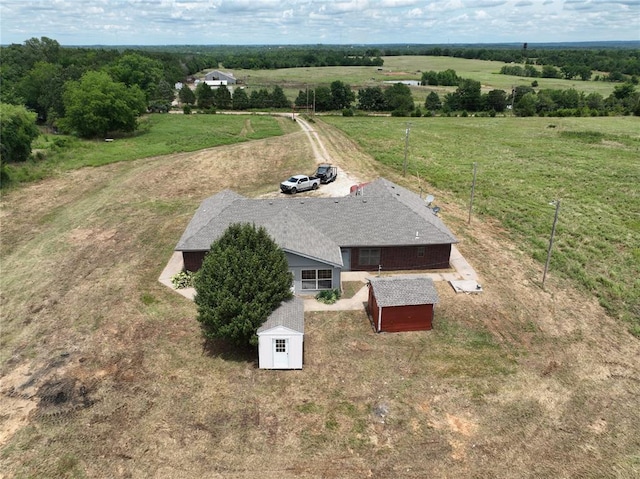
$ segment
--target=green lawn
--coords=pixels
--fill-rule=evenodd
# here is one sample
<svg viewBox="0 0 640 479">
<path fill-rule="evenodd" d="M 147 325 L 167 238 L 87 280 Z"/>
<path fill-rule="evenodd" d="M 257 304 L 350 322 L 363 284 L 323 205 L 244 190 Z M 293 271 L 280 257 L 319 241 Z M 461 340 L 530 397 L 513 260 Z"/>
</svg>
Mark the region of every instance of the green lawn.
<svg viewBox="0 0 640 479">
<path fill-rule="evenodd" d="M 35 154 L 35 159 L 24 164 L 15 164 L 7 165 L 7 170 L 15 182 L 24 182 L 49 176 L 56 171 L 74 169 L 86 166 L 98 166 L 116 162 L 176 153 L 193 151 L 273 136 L 282 135 L 285 121 L 266 115 L 214 115 L 194 114 L 190 115 L 174 114 L 164 115 L 158 114 L 141 117 L 139 130 L 133 134 L 114 138 L 110 143 L 103 140 L 80 140 L 72 136 L 62 135 L 43 134 L 31 145 Z"/>
<path fill-rule="evenodd" d="M 408 172 L 443 192 L 452 193 L 452 199 L 464 208 L 469 202 L 472 179 L 473 163 L 477 161 L 477 179 L 473 214 L 496 217 L 534 258 L 544 264 L 554 213 L 553 200 L 561 199 L 561 208 L 550 269 L 577 281 L 586 289 L 598 295 L 601 303 L 612 315 L 629 320 L 634 334 L 640 334 L 640 119 L 633 117 L 597 118 L 470 118 L 432 118 L 412 119 L 408 155 Z M 378 161 L 400 172 L 404 162 L 404 138 L 408 119 L 322 117 L 325 121 L 340 128 L 356 141 Z"/>
</svg>

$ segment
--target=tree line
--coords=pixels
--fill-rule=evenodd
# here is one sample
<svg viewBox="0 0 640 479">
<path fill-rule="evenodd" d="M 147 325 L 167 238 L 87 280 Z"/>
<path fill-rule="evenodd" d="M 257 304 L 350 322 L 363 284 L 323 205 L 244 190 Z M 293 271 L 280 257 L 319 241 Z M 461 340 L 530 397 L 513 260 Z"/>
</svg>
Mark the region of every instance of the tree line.
<svg viewBox="0 0 640 479">
<path fill-rule="evenodd" d="M 569 65 L 580 67 L 585 67 L 592 71 L 608 72 L 616 77 L 622 75 L 629 76 L 640 76 L 640 49 L 636 48 L 608 48 L 596 47 L 574 48 L 550 47 L 528 48 L 526 43 L 521 45 L 508 45 L 489 47 L 457 47 L 418 45 L 405 45 L 379 46 L 376 52 L 382 56 L 414 55 L 419 56 L 446 56 L 459 58 L 498 61 L 506 63 L 531 63 L 537 65 L 549 65 L 559 68 Z"/>
</svg>

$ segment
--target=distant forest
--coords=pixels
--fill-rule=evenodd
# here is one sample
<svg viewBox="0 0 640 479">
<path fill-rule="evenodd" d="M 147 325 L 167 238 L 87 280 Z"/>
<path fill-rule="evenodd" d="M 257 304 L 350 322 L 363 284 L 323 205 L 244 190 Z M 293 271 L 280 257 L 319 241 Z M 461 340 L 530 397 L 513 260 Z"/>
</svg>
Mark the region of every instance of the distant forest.
<svg viewBox="0 0 640 479">
<path fill-rule="evenodd" d="M 173 85 L 207 69 L 219 68 L 232 69 L 268 69 L 302 67 L 347 66 L 383 66 L 384 56 L 413 55 L 440 56 L 505 62 L 506 69 L 501 73 L 528 76 L 539 75 L 532 65 L 544 65 L 541 76 L 554 76 L 590 78 L 592 71 L 598 72 L 596 79 L 637 85 L 640 74 L 640 42 L 614 42 L 606 44 L 494 45 L 294 45 L 270 46 L 205 46 L 201 45 L 112 47 L 106 46 L 62 46 L 53 38 L 30 38 L 22 44 L 0 45 L 0 103 L 22 105 L 37 113 L 38 120 L 52 122 L 67 115 L 62 97 L 67 85 L 76 85 L 87 72 L 101 72 L 113 80 L 129 87 L 138 86 L 149 109 L 160 103 L 164 104 L 174 97 Z M 434 84 L 426 81 L 422 84 Z"/>
</svg>

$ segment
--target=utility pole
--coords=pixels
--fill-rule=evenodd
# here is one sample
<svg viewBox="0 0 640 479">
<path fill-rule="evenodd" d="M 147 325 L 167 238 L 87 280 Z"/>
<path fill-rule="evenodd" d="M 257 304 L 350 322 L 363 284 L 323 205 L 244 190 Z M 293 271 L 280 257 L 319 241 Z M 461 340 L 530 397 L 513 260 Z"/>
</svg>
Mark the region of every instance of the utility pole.
<svg viewBox="0 0 640 479">
<path fill-rule="evenodd" d="M 473 179 L 472 186 L 470 203 L 469 212 L 468 224 L 470 224 L 472 211 L 473 206 L 475 189 L 476 179 L 477 166 L 477 162 L 473 162 Z"/>
<path fill-rule="evenodd" d="M 556 200 L 555 203 L 556 207 L 554 219 L 550 238 L 545 266 L 542 281 L 542 287 L 544 290 L 544 286 L 548 269 L 550 262 L 552 249 L 556 227 L 560 206 L 560 200 Z"/>
<path fill-rule="evenodd" d="M 306 110 L 307 116 L 309 113 L 309 94 L 308 83 L 306 86 Z"/>
<path fill-rule="evenodd" d="M 407 123 L 407 125 L 405 133 L 405 146 L 404 153 L 403 172 L 403 176 L 406 176 L 407 164 L 407 156 L 409 141 L 411 123 Z"/>
<path fill-rule="evenodd" d="M 313 94 L 313 105 L 312 116 L 315 117 L 316 101 L 316 91 L 314 87 Z"/>
</svg>

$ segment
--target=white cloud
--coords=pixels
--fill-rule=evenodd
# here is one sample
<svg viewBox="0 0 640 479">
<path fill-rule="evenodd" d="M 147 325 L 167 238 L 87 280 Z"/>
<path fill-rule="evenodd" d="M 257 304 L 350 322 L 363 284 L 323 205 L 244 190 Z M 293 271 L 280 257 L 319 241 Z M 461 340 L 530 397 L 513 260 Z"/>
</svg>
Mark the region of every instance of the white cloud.
<svg viewBox="0 0 640 479">
<path fill-rule="evenodd" d="M 506 42 L 520 42 L 524 36 L 528 42 L 613 40 L 640 40 L 637 23 L 630 20 L 640 18 L 640 0 L 325 0 L 82 0 L 0 0 L 0 43 L 22 42 L 32 37 L 48 36 L 65 45 L 98 44 L 170 44 L 175 43 L 230 44 L 335 43 L 433 43 Z"/>
</svg>

